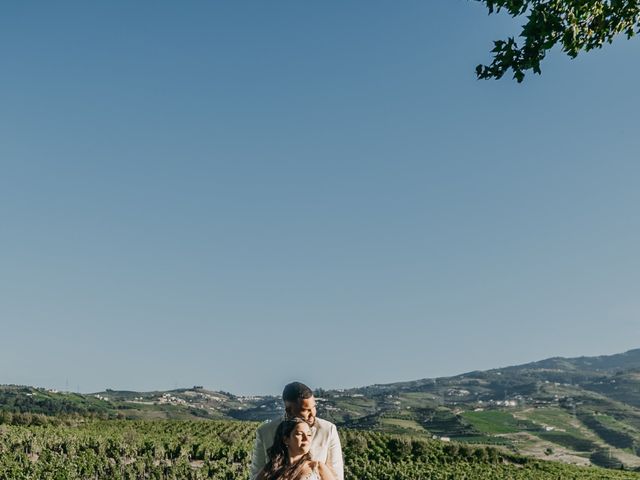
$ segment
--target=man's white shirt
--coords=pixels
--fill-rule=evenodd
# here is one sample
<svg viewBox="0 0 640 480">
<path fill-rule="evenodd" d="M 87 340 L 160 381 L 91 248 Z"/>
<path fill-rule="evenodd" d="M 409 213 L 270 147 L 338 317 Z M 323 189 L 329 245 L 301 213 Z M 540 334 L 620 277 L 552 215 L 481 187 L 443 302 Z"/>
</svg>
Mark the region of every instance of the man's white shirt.
<svg viewBox="0 0 640 480">
<path fill-rule="evenodd" d="M 335 425 L 323 419 L 316 418 L 314 424 L 311 428 L 313 435 L 311 442 L 310 453 L 312 460 L 323 462 L 332 469 L 336 476 L 336 480 L 344 480 L 344 470 L 340 440 Z M 281 417 L 264 423 L 257 429 L 252 459 L 250 474 L 250 480 L 255 480 L 259 473 L 266 464 L 268 460 L 268 450 L 273 444 L 276 431 L 278 427 L 285 418 Z"/>
</svg>

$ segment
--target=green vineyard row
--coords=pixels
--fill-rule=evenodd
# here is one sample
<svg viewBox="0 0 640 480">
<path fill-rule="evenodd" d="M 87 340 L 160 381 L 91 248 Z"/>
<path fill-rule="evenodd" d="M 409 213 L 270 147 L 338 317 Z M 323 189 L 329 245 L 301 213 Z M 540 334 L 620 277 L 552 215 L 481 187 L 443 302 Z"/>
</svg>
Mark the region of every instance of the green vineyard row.
<svg viewBox="0 0 640 480">
<path fill-rule="evenodd" d="M 58 424 L 30 425 L 0 425 L 0 480 L 162 480 L 171 479 L 190 480 L 213 479 L 237 480 L 247 478 L 256 423 L 224 421 L 144 421 L 110 420 L 79 422 L 75 425 Z M 506 453 L 495 448 L 473 447 L 463 444 L 428 441 L 364 431 L 344 430 L 340 432 L 344 450 L 346 480 L 406 480 L 429 479 L 435 480 L 556 479 L 604 480 L 611 479 L 640 479 L 640 473 L 601 469 L 594 467 L 585 468 L 534 460 Z"/>
</svg>

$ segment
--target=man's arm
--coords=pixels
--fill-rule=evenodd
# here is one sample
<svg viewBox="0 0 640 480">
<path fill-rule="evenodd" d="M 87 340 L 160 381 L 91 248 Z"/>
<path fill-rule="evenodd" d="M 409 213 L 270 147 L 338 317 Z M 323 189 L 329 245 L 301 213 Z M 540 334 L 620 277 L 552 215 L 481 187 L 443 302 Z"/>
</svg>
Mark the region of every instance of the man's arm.
<svg viewBox="0 0 640 480">
<path fill-rule="evenodd" d="M 337 430 L 334 424 L 332 426 L 329 441 L 327 460 L 327 464 L 334 472 L 336 480 L 344 480 L 344 469 L 341 445 Z"/>
<path fill-rule="evenodd" d="M 332 469 L 325 464 L 318 462 L 318 468 L 321 480 L 336 480 L 336 477 Z"/>
<path fill-rule="evenodd" d="M 254 444 L 254 448 L 252 454 L 252 459 L 251 463 L 249 480 L 256 480 L 260 472 L 266 464 L 265 450 L 263 441 L 262 436 L 259 429 L 256 432 L 256 438 Z"/>
</svg>

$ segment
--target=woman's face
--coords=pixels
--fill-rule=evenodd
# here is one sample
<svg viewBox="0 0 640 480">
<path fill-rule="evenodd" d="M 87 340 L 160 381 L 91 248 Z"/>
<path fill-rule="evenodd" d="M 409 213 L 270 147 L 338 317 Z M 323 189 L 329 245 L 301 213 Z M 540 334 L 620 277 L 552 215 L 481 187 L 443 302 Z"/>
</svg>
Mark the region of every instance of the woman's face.
<svg viewBox="0 0 640 480">
<path fill-rule="evenodd" d="M 291 456 L 303 455 L 309 452 L 312 434 L 311 429 L 308 424 L 304 422 L 297 423 L 297 424 L 288 437 L 285 437 L 284 441 L 288 448 L 289 454 Z"/>
</svg>

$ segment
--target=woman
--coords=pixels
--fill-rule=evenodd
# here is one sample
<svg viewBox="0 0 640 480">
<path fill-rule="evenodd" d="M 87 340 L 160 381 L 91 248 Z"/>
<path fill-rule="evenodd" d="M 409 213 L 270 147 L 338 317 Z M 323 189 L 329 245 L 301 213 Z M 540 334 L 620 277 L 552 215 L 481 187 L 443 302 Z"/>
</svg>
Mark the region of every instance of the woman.
<svg viewBox="0 0 640 480">
<path fill-rule="evenodd" d="M 323 463 L 311 460 L 310 451 L 312 432 L 308 424 L 300 418 L 294 418 L 283 421 L 277 429 L 273 446 L 268 450 L 269 460 L 258 476 L 256 480 L 336 480 L 330 468 Z"/>
</svg>

